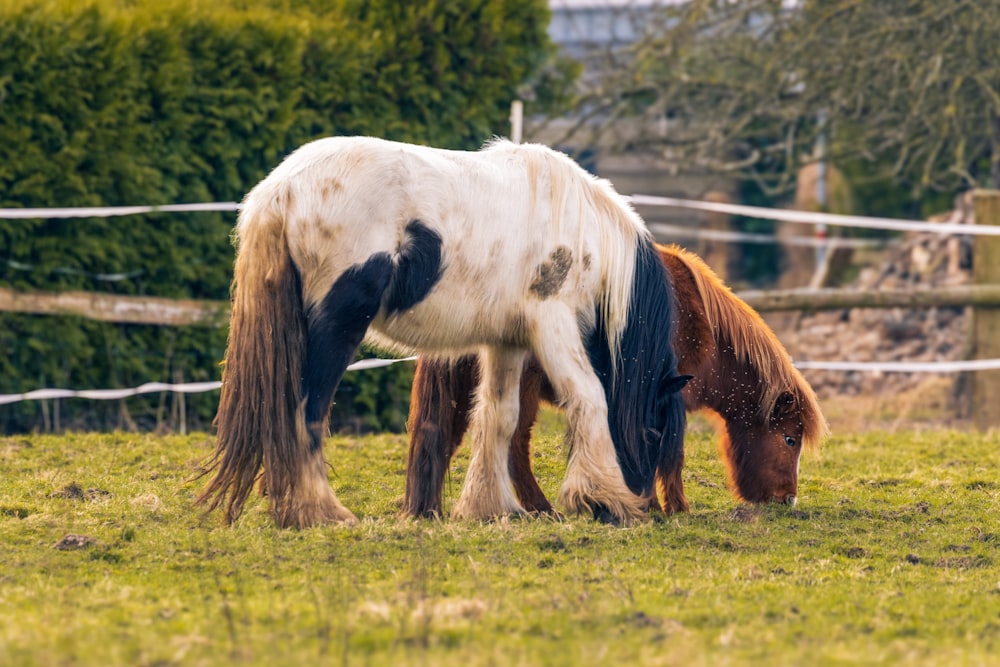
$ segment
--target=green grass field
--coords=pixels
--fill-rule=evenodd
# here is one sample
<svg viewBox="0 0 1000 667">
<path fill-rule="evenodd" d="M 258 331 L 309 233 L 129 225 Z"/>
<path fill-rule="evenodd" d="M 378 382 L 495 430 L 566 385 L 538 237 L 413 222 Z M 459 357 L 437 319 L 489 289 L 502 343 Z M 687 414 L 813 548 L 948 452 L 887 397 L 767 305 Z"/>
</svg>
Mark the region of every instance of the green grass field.
<svg viewBox="0 0 1000 667">
<path fill-rule="evenodd" d="M 404 488 L 405 436 L 336 437 L 328 443 L 333 483 L 341 499 L 363 519 L 360 527 L 283 531 L 271 527 L 263 503 L 255 499 L 236 527 L 222 527 L 219 515 L 204 516 L 190 505 L 200 484 L 187 482 L 212 448 L 211 437 L 104 434 L 0 438 L 0 664 L 7 665 L 590 665 L 844 665 L 1000 665 L 1000 436 L 937 430 L 835 436 L 802 459 L 799 507 L 738 505 L 730 498 L 708 427 L 695 419 L 688 436 L 685 481 L 693 512 L 621 530 L 585 520 L 508 519 L 490 524 L 400 520 L 396 506 Z M 559 414 L 546 412 L 536 440 L 536 464 L 543 487 L 554 497 L 565 460 Z M 460 489 L 465 459 L 457 460 L 448 489 L 450 503 Z"/>
</svg>

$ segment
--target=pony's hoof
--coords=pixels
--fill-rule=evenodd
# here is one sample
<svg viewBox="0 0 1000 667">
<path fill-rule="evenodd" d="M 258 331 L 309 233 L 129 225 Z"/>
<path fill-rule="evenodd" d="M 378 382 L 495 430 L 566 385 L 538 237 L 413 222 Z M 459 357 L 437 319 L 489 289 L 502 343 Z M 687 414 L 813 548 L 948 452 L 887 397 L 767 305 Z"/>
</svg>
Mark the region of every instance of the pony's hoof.
<svg viewBox="0 0 1000 667">
<path fill-rule="evenodd" d="M 400 510 L 397 515 L 400 519 L 411 520 L 425 520 L 440 521 L 442 518 L 442 513 L 436 509 L 428 509 L 416 511 L 407 508 Z"/>
<path fill-rule="evenodd" d="M 359 525 L 359 521 L 353 513 L 338 502 L 334 501 L 330 503 L 321 503 L 310 506 L 302 506 L 286 511 L 277 508 L 273 509 L 275 521 L 279 528 L 306 529 L 325 525 L 336 524 L 347 526 L 354 526 Z"/>
<path fill-rule="evenodd" d="M 330 520 L 324 523 L 333 523 L 348 526 L 355 526 L 360 525 L 360 520 L 350 511 L 345 508 L 341 508 L 341 510 Z"/>
<path fill-rule="evenodd" d="M 593 518 L 597 521 L 601 523 L 617 527 L 621 525 L 621 520 L 611 512 L 609 508 L 602 504 L 598 504 L 593 509 Z"/>
<path fill-rule="evenodd" d="M 523 516 L 527 512 L 513 494 L 476 494 L 464 489 L 458 500 L 451 511 L 451 518 L 461 520 L 488 521 L 507 516 Z"/>
<path fill-rule="evenodd" d="M 622 494 L 601 494 L 603 498 L 595 498 L 593 494 L 582 493 L 565 488 L 562 497 L 562 504 L 569 513 L 578 514 L 592 514 L 596 520 L 615 525 L 625 526 L 640 522 L 646 517 L 645 509 L 648 501 L 629 492 Z"/>
<path fill-rule="evenodd" d="M 689 505 L 686 500 L 679 501 L 674 499 L 670 499 L 662 503 L 659 509 L 661 509 L 664 514 L 668 515 L 672 515 L 680 513 L 686 513 L 690 511 Z"/>
<path fill-rule="evenodd" d="M 527 515 L 524 509 L 517 501 L 471 502 L 461 497 L 451 511 L 451 519 L 475 521 L 492 521 L 502 517 L 519 517 Z"/>
<path fill-rule="evenodd" d="M 453 520 L 464 521 L 491 522 L 504 518 L 520 518 L 527 517 L 529 514 L 522 509 L 512 509 L 504 511 L 487 511 L 475 512 L 459 508 L 454 508 L 450 515 Z"/>
</svg>

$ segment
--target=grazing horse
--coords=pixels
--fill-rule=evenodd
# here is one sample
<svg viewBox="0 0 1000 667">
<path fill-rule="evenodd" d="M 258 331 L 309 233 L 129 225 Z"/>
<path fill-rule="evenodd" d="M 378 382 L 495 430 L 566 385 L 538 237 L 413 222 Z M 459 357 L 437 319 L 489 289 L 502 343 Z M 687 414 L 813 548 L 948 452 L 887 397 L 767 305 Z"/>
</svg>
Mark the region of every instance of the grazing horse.
<svg viewBox="0 0 1000 667">
<path fill-rule="evenodd" d="M 661 259 L 668 270 L 676 294 L 679 323 L 674 340 L 679 372 L 695 376 L 682 391 L 688 411 L 702 410 L 710 414 L 720 434 L 719 451 L 728 468 L 730 487 L 736 497 L 751 502 L 779 501 L 794 505 L 797 495 L 798 467 L 802 444 L 816 444 L 828 430 L 815 395 L 769 327 L 751 307 L 734 295 L 699 257 L 676 246 L 657 246 Z M 473 388 L 479 373 L 477 359 L 471 355 L 452 362 L 419 359 L 412 391 L 409 426 L 411 438 L 403 512 L 412 516 L 432 516 L 441 513 L 444 475 L 467 427 Z M 536 482 L 530 466 L 530 436 L 540 400 L 554 399 L 542 368 L 530 357 L 525 364 L 521 384 L 521 413 L 512 444 L 509 466 L 516 493 L 528 512 L 552 512 L 552 507 Z M 681 478 L 682 456 L 673 467 L 660 467 L 655 475 L 662 510 L 669 512 L 688 511 Z"/>
<path fill-rule="evenodd" d="M 444 360 L 477 352 L 480 377 L 472 416 L 472 454 L 463 488 L 452 514 L 459 518 L 487 518 L 525 511 L 513 492 L 508 468 L 509 446 L 519 419 L 519 383 L 527 354 L 538 360 L 567 414 L 570 454 L 560 496 L 564 508 L 617 523 L 640 518 L 655 488 L 656 467 L 670 467 L 682 453 L 685 413 L 673 347 L 674 296 L 646 225 L 610 184 L 587 173 L 567 156 L 542 146 L 495 141 L 476 152 L 449 151 L 362 137 L 320 139 L 297 149 L 246 195 L 238 220 L 230 329 L 218 415 L 216 449 L 203 474 L 216 473 L 197 499 L 211 510 L 223 505 L 229 523 L 238 517 L 259 476 L 273 519 L 282 528 L 357 521 L 331 490 L 322 449 L 331 402 L 342 375 L 363 340 Z"/>
</svg>

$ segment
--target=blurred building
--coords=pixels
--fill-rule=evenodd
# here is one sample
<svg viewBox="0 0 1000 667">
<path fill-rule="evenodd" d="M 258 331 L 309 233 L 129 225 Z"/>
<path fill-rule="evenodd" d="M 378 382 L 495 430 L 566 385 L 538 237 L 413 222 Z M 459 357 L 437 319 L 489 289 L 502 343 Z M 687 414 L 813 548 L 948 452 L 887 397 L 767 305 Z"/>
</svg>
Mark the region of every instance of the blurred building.
<svg viewBox="0 0 1000 667">
<path fill-rule="evenodd" d="M 548 33 L 553 41 L 568 55 L 583 60 L 595 50 L 625 46 L 635 41 L 642 35 L 651 12 L 658 7 L 686 2 L 688 0 L 550 0 L 551 19 Z"/>
<path fill-rule="evenodd" d="M 591 125 L 575 130 L 569 139 L 564 138 L 579 122 L 577 117 L 532 119 L 527 128 L 529 139 L 549 144 L 573 155 L 586 167 L 595 173 L 612 181 L 621 194 L 643 194 L 695 199 L 733 199 L 734 184 L 718 175 L 678 172 L 656 152 L 621 147 L 642 144 L 633 140 L 640 133 L 635 120 L 621 120 L 608 127 L 605 122 L 599 137 L 592 131 L 605 120 L 597 117 Z M 548 33 L 563 53 L 584 64 L 583 78 L 596 78 L 597 73 L 627 58 L 628 47 L 665 21 L 660 8 L 684 3 L 688 0 L 551 0 L 549 5 L 552 15 Z M 718 216 L 710 220 L 703 214 L 683 209 L 656 207 L 636 207 L 661 241 L 678 243 L 698 252 L 722 275 L 728 274 L 729 252 L 724 244 L 699 241 L 695 236 L 656 229 L 660 224 L 695 231 L 706 226 L 728 229 L 728 222 Z"/>
</svg>

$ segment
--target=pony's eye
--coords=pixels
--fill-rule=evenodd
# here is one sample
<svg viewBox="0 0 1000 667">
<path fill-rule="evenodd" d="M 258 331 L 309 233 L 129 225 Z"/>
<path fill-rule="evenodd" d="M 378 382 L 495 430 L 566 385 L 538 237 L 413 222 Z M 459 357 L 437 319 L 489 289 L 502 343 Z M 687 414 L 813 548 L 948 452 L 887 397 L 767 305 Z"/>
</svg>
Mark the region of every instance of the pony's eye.
<svg viewBox="0 0 1000 667">
<path fill-rule="evenodd" d="M 785 444 L 789 446 L 790 447 L 794 447 L 796 446 L 797 442 L 795 438 L 790 436 L 785 436 L 784 438 Z"/>
</svg>

